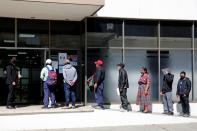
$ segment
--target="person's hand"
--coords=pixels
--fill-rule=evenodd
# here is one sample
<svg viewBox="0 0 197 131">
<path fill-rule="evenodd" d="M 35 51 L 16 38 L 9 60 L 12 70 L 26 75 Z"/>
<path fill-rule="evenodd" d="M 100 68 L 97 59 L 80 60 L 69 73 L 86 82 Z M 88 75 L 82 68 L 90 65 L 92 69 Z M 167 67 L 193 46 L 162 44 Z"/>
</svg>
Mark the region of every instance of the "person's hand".
<svg viewBox="0 0 197 131">
<path fill-rule="evenodd" d="M 160 94 L 162 97 L 164 95 L 161 91 Z"/>
<path fill-rule="evenodd" d="M 176 95 L 177 98 L 179 98 L 179 95 Z"/>
<path fill-rule="evenodd" d="M 121 88 L 119 88 L 119 92 L 122 93 L 123 91 L 123 89 Z"/>
<path fill-rule="evenodd" d="M 94 86 L 94 93 L 96 91 L 97 87 L 97 83 L 95 83 Z"/>
<path fill-rule="evenodd" d="M 12 85 L 15 86 L 16 84 L 16 82 L 12 82 Z"/>
<path fill-rule="evenodd" d="M 146 89 L 145 94 L 146 95 L 148 95 L 148 91 Z"/>
<path fill-rule="evenodd" d="M 71 86 L 72 86 L 76 83 L 72 81 L 70 82 Z"/>
</svg>

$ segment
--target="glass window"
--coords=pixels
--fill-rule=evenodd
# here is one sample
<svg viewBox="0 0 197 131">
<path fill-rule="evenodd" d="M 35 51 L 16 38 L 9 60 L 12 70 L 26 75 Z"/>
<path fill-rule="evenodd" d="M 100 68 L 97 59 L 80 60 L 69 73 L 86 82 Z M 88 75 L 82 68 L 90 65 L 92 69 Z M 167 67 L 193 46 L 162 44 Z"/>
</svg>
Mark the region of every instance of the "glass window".
<svg viewBox="0 0 197 131">
<path fill-rule="evenodd" d="M 158 51 L 156 50 L 132 50 L 126 49 L 125 52 L 125 69 L 127 70 L 129 81 L 130 88 L 128 90 L 128 98 L 134 102 L 135 102 L 137 94 L 138 88 L 138 82 L 140 75 L 140 69 L 141 67 L 145 67 L 147 68 L 151 78 L 151 97 L 153 101 L 157 101 L 159 97 L 158 94 L 159 94 L 158 83 Z"/>
<path fill-rule="evenodd" d="M 146 21 L 125 21 L 125 47 L 144 47 L 153 48 L 157 48 L 158 43 L 157 40 L 157 28 L 158 22 Z"/>
<path fill-rule="evenodd" d="M 15 45 L 15 19 L 7 18 L 0 18 L 0 47 L 14 47 Z"/>
<path fill-rule="evenodd" d="M 108 19 L 88 19 L 87 22 L 87 43 L 88 47 L 122 47 L 122 20 Z"/>
<path fill-rule="evenodd" d="M 49 43 L 49 21 L 41 20 L 33 20 L 23 19 L 19 19 L 17 23 L 18 27 L 18 46 L 21 47 L 48 47 Z"/>
<path fill-rule="evenodd" d="M 87 62 L 88 60 L 87 69 L 87 77 L 89 78 L 94 73 L 96 68 L 94 62 L 98 59 L 102 59 L 104 62 L 105 76 L 106 74 L 105 78 L 104 87 L 105 85 L 104 92 L 105 103 L 115 102 L 119 101 L 120 98 L 119 97 L 117 94 L 116 90 L 118 81 L 118 72 L 117 67 L 116 65 L 122 61 L 122 50 L 120 49 L 88 49 Z M 93 102 L 95 101 L 94 96 L 94 94 L 88 89 L 87 94 L 88 102 Z"/>
<path fill-rule="evenodd" d="M 194 38 L 195 36 L 194 40 L 195 44 L 194 42 L 194 47 L 197 48 L 197 22 L 195 22 L 194 27 Z"/>
<path fill-rule="evenodd" d="M 161 48 L 192 48 L 192 23 L 190 22 L 183 22 L 175 21 L 177 22 L 171 21 L 164 21 L 160 23 L 161 27 L 161 35 L 160 33 L 161 39 Z"/>
<path fill-rule="evenodd" d="M 51 21 L 51 47 L 55 47 L 56 48 L 60 47 L 61 48 L 65 48 L 80 49 L 80 22 L 63 21 Z"/>
<path fill-rule="evenodd" d="M 180 73 L 181 71 L 185 71 L 187 75 L 187 76 L 192 82 L 192 55 L 191 51 L 181 50 L 165 50 L 161 51 L 161 53 L 160 61 L 161 61 L 160 67 L 161 69 L 168 68 L 172 71 L 172 74 L 174 74 L 173 89 L 172 91 L 173 95 L 173 100 L 176 100 L 176 96 L 177 84 L 180 77 Z M 162 88 L 163 78 L 163 74 L 161 70 L 161 86 Z"/>
</svg>

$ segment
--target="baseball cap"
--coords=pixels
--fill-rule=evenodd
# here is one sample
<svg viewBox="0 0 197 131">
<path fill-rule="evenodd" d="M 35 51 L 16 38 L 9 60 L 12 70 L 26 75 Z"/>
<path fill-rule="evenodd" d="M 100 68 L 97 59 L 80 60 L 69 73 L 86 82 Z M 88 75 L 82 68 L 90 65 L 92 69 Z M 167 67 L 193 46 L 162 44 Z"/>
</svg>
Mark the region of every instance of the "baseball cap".
<svg viewBox="0 0 197 131">
<path fill-rule="evenodd" d="M 98 60 L 94 62 L 96 65 L 103 65 L 103 61 L 102 60 Z"/>
<path fill-rule="evenodd" d="M 46 64 L 51 64 L 52 62 L 52 60 L 51 59 L 47 59 L 46 62 Z"/>
</svg>

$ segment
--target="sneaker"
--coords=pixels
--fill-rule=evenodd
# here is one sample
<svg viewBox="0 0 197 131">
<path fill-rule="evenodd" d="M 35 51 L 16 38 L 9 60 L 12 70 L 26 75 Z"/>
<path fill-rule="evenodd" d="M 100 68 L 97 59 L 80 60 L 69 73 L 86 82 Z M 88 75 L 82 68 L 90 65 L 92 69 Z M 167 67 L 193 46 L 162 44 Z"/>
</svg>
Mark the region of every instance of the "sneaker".
<svg viewBox="0 0 197 131">
<path fill-rule="evenodd" d="M 161 114 L 165 114 L 166 115 L 170 113 L 168 112 L 164 112 Z"/>
<path fill-rule="evenodd" d="M 174 113 L 173 112 L 169 112 L 168 115 L 174 115 Z"/>
<path fill-rule="evenodd" d="M 47 106 L 44 106 L 40 108 L 44 109 L 49 109 L 49 107 Z"/>
<path fill-rule="evenodd" d="M 104 110 L 104 106 L 96 106 L 93 108 L 97 109 Z"/>
<path fill-rule="evenodd" d="M 188 114 L 184 114 L 183 117 L 190 117 L 190 115 Z"/>
<path fill-rule="evenodd" d="M 57 108 L 59 106 L 55 105 L 52 105 L 51 108 Z"/>
<path fill-rule="evenodd" d="M 73 106 L 72 105 L 72 109 L 75 109 L 77 107 Z"/>
<path fill-rule="evenodd" d="M 8 106 L 5 108 L 10 109 L 17 109 L 13 106 Z"/>
</svg>

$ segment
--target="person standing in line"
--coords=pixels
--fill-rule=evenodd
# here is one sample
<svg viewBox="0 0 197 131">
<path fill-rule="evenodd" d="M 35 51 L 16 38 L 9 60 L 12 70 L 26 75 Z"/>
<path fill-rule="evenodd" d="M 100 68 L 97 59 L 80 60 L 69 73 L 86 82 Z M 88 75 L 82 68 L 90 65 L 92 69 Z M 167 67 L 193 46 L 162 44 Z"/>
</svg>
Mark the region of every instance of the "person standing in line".
<svg viewBox="0 0 197 131">
<path fill-rule="evenodd" d="M 136 103 L 138 105 L 140 105 L 140 112 L 147 113 L 153 112 L 152 111 L 151 98 L 150 88 L 151 82 L 149 74 L 147 70 L 148 69 L 144 67 L 143 66 L 140 70 L 141 75 L 139 80 L 138 83 L 139 84 Z"/>
<path fill-rule="evenodd" d="M 46 62 L 46 66 L 41 70 L 40 77 L 42 79 L 43 83 L 43 87 L 44 97 L 43 101 L 44 105 L 42 108 L 44 109 L 48 109 L 49 103 L 49 97 L 51 101 L 51 106 L 52 108 L 56 108 L 57 107 L 56 103 L 55 92 L 55 88 L 57 81 L 57 76 L 56 71 L 54 67 L 52 67 L 52 61 L 51 59 L 47 59 Z"/>
<path fill-rule="evenodd" d="M 163 84 L 161 93 L 160 93 L 163 99 L 163 106 L 164 110 L 163 114 L 171 115 L 175 114 L 173 112 L 173 108 L 172 93 L 172 86 L 174 77 L 173 73 L 172 75 L 170 69 L 166 68 L 168 69 L 163 69 L 162 71 L 164 75 L 163 80 Z"/>
<path fill-rule="evenodd" d="M 95 79 L 94 82 L 94 88 L 95 98 L 97 105 L 95 108 L 98 109 L 104 109 L 104 103 L 103 96 L 104 84 L 105 76 L 105 72 L 103 68 L 103 62 L 102 60 L 98 60 L 94 62 L 96 66 L 96 70 L 94 78 Z"/>
<path fill-rule="evenodd" d="M 75 96 L 76 83 L 77 79 L 78 75 L 77 77 L 77 72 L 75 68 L 76 67 L 74 67 L 70 64 L 70 60 L 66 59 L 65 61 L 65 65 L 63 69 L 64 84 L 64 88 L 66 103 L 66 109 L 69 109 L 70 96 L 71 96 L 72 102 L 72 109 L 75 109 L 76 95 Z"/>
<path fill-rule="evenodd" d="M 127 88 L 129 88 L 128 76 L 126 70 L 124 69 L 125 65 L 124 63 L 120 63 L 117 65 L 119 73 L 118 81 L 118 85 L 119 91 L 121 102 L 121 109 L 124 111 L 129 111 L 131 110 L 127 107 L 129 107 L 129 103 L 127 97 Z"/>
<path fill-rule="evenodd" d="M 16 65 L 16 57 L 12 57 L 9 63 L 6 67 L 5 69 L 6 83 L 8 86 L 8 88 L 9 92 L 8 90 L 7 103 L 7 109 L 15 109 L 15 103 L 14 105 L 15 99 L 15 89 L 17 85 L 18 79 L 19 79 L 18 76 L 18 71 Z"/>
<path fill-rule="evenodd" d="M 186 72 L 184 71 L 183 70 L 180 74 L 180 78 L 177 85 L 177 91 L 176 93 L 178 100 L 179 98 L 182 106 L 182 110 L 183 114 L 180 114 L 184 117 L 189 117 L 190 115 L 190 109 L 189 100 L 189 96 L 191 89 L 191 82 L 189 78 L 187 77 L 186 76 Z"/>
</svg>

